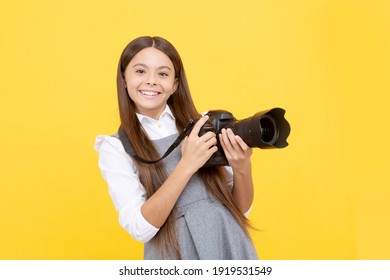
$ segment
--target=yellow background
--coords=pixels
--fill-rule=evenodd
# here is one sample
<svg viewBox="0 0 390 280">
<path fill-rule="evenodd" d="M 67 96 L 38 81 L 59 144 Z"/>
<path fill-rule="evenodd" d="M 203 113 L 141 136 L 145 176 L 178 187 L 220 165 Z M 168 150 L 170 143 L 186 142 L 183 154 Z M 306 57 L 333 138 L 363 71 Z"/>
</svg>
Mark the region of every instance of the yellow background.
<svg viewBox="0 0 390 280">
<path fill-rule="evenodd" d="M 124 46 L 133 38 L 143 35 L 158 35 L 166 38 L 176 46 L 182 56 L 195 102 L 200 111 L 211 109 L 227 109 L 240 119 L 265 109 L 282 106 L 292 127 L 288 148 L 276 150 L 254 150 L 253 161 L 256 196 L 250 219 L 261 231 L 252 234 L 261 259 L 390 259 L 389 200 L 390 196 L 389 141 L 390 8 L 389 1 L 284 0 L 220 1 L 99 1 L 93 0 L 26 1 L 0 0 L 1 43 L 0 48 L 0 129 L 0 259 L 142 259 L 142 244 L 135 241 L 119 226 L 116 213 L 97 165 L 97 155 L 93 148 L 95 135 L 115 133 L 119 122 L 115 85 L 117 61 Z"/>
</svg>

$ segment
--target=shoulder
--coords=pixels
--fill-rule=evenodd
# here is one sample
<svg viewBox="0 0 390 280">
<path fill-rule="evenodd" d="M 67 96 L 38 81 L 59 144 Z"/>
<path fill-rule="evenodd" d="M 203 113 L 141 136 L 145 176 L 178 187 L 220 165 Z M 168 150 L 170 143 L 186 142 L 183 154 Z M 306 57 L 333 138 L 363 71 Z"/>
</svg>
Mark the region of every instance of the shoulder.
<svg viewBox="0 0 390 280">
<path fill-rule="evenodd" d="M 99 164 L 101 167 L 105 167 L 111 170 L 125 170 L 126 172 L 131 171 L 135 173 L 137 169 L 133 160 L 130 155 L 127 154 L 122 143 L 119 138 L 115 135 L 110 136 L 108 135 L 98 135 L 95 140 L 94 149 L 98 152 L 99 156 Z"/>
<path fill-rule="evenodd" d="M 109 149 L 109 150 L 114 149 L 118 150 L 119 151 L 124 151 L 123 145 L 122 144 L 117 134 L 115 134 L 111 136 L 107 135 L 100 135 L 96 136 L 94 145 L 94 149 L 99 153 L 102 151 Z"/>
<path fill-rule="evenodd" d="M 100 135 L 96 136 L 94 147 L 94 148 L 102 159 L 113 159 L 117 160 L 121 159 L 125 161 L 129 161 L 133 163 L 130 155 L 128 155 L 121 141 L 117 135 L 113 135 Z"/>
</svg>

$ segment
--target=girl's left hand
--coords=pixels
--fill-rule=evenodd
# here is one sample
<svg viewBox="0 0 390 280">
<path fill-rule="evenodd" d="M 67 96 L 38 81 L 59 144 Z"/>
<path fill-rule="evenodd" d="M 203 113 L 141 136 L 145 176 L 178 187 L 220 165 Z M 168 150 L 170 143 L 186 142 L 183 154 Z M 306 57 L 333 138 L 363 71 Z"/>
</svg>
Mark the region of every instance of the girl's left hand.
<svg viewBox="0 0 390 280">
<path fill-rule="evenodd" d="M 245 143 L 240 136 L 234 134 L 232 130 L 230 128 L 226 129 L 222 129 L 219 137 L 220 143 L 223 149 L 227 159 L 234 172 L 238 172 L 248 170 L 247 168 L 251 166 L 250 158 L 252 154 L 252 148 Z"/>
</svg>

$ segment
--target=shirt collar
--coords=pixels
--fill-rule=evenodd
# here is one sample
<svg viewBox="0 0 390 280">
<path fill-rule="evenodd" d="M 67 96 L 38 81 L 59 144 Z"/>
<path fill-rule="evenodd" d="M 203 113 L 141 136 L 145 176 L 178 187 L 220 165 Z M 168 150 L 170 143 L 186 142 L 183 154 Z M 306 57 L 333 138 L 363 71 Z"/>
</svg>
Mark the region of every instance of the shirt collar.
<svg viewBox="0 0 390 280">
<path fill-rule="evenodd" d="M 175 120 L 175 118 L 169 106 L 167 104 L 164 110 L 161 114 L 159 120 L 161 120 L 165 118 L 169 117 L 173 120 Z M 145 115 L 139 114 L 141 113 L 136 113 L 137 116 L 141 124 L 142 123 L 147 120 L 152 121 L 157 121 Z"/>
</svg>

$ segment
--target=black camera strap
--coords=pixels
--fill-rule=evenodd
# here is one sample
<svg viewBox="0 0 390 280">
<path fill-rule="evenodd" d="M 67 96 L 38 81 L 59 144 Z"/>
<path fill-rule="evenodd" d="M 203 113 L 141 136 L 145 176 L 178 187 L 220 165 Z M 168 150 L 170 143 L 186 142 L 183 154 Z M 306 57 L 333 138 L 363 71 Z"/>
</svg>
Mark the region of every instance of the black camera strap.
<svg viewBox="0 0 390 280">
<path fill-rule="evenodd" d="M 123 145 L 125 150 L 129 155 L 142 162 L 148 164 L 152 164 L 156 163 L 160 161 L 169 155 L 181 142 L 190 132 L 195 123 L 192 119 L 191 119 L 188 124 L 182 131 L 178 136 L 171 146 L 169 147 L 162 157 L 156 160 L 147 160 L 143 158 L 140 157 L 136 152 L 129 140 L 126 133 L 122 127 L 119 128 L 118 133 L 119 138 Z"/>
</svg>

